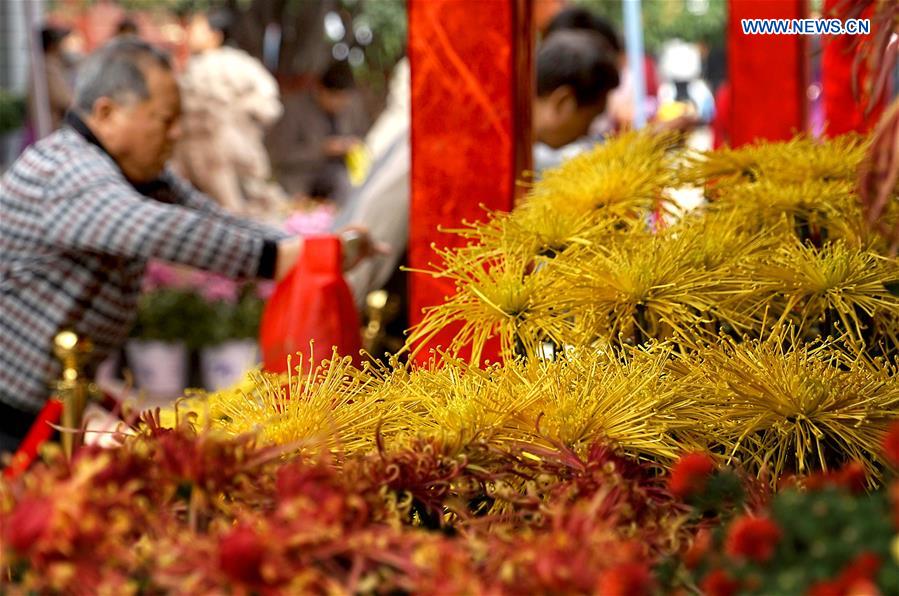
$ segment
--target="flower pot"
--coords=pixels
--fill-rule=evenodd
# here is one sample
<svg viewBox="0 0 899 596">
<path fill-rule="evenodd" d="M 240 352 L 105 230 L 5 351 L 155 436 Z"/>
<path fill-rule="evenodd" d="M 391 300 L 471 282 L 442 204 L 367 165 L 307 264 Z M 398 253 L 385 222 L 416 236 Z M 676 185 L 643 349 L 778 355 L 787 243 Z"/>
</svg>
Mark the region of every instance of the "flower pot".
<svg viewBox="0 0 899 596">
<path fill-rule="evenodd" d="M 170 343 L 158 341 L 130 340 L 126 345 L 126 354 L 137 388 L 155 401 L 164 400 L 172 400 L 183 395 L 188 381 L 188 351 L 183 343 Z"/>
<path fill-rule="evenodd" d="M 200 356 L 200 363 L 203 382 L 206 389 L 210 391 L 218 391 L 232 386 L 241 380 L 246 372 L 258 364 L 259 360 L 259 354 L 256 340 L 251 339 L 233 340 L 216 346 L 207 347 L 202 350 Z"/>
</svg>

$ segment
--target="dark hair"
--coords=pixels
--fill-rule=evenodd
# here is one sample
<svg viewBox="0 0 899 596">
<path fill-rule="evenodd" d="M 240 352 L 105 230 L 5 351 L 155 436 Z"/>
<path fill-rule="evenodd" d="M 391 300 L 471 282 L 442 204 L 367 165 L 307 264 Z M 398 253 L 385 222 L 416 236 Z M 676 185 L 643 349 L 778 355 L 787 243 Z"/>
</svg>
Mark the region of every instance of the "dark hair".
<svg viewBox="0 0 899 596">
<path fill-rule="evenodd" d="M 592 32 L 573 30 L 563 30 L 547 38 L 540 47 L 536 58 L 537 76 L 537 96 L 543 97 L 551 93 L 556 89 L 566 85 L 572 87 L 579 105 L 591 105 L 602 99 L 620 83 L 615 55 L 604 39 Z"/>
<path fill-rule="evenodd" d="M 326 89 L 338 91 L 347 90 L 355 88 L 355 80 L 351 68 L 347 62 L 343 61 L 333 61 L 320 77 L 320 82 Z"/>
<path fill-rule="evenodd" d="M 45 25 L 40 29 L 41 42 L 43 51 L 46 52 L 58 46 L 62 40 L 70 34 L 71 30 L 67 28 L 50 25 Z"/>
<path fill-rule="evenodd" d="M 566 30 L 587 30 L 599 34 L 604 38 L 615 53 L 620 54 L 623 50 L 622 41 L 614 26 L 605 19 L 582 7 L 570 7 L 559 12 L 549 23 L 545 29 L 545 36 L 548 37 L 555 32 Z"/>
<path fill-rule="evenodd" d="M 126 36 L 114 39 L 87 57 L 79 68 L 76 80 L 74 95 L 74 106 L 79 110 L 90 112 L 99 97 L 108 97 L 120 102 L 132 100 L 144 100 L 150 98 L 143 70 L 150 64 L 171 71 L 172 67 L 168 54 L 152 45 L 134 36 Z"/>
<path fill-rule="evenodd" d="M 116 29 L 117 35 L 124 35 L 137 34 L 139 31 L 138 26 L 135 20 L 127 16 L 120 20 Z"/>
<path fill-rule="evenodd" d="M 232 33 L 232 29 L 234 25 L 234 17 L 228 9 L 222 8 L 210 11 L 206 16 L 208 22 L 211 29 L 222 34 L 224 40 L 230 40 Z"/>
</svg>

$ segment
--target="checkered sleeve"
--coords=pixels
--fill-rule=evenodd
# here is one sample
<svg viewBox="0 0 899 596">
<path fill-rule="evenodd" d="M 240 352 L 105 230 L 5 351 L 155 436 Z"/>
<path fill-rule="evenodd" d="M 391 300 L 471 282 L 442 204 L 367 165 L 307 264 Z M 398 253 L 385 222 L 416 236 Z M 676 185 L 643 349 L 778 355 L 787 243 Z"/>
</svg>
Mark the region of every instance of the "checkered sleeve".
<svg viewBox="0 0 899 596">
<path fill-rule="evenodd" d="M 179 205 L 168 205 L 140 195 L 120 177 L 101 176 L 87 183 L 75 185 L 60 183 L 58 195 L 51 198 L 45 216 L 46 240 L 55 245 L 73 249 L 133 258 L 156 259 L 182 264 L 232 277 L 256 277 L 266 238 L 214 215 Z"/>
<path fill-rule="evenodd" d="M 268 240 L 276 242 L 288 238 L 290 235 L 273 227 L 248 219 L 236 216 L 223 209 L 219 204 L 173 172 L 168 168 L 162 177 L 173 190 L 177 201 L 184 206 L 215 217 L 228 224 L 236 226 L 253 234 L 261 236 Z"/>
</svg>

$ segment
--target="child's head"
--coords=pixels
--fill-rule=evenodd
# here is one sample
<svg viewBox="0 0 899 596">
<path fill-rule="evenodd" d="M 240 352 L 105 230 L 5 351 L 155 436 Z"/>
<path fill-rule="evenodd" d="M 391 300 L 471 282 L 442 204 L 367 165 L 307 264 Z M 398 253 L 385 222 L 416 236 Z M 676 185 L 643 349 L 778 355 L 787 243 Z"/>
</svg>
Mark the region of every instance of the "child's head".
<svg viewBox="0 0 899 596">
<path fill-rule="evenodd" d="M 349 107 L 355 87 L 355 79 L 350 65 L 345 61 L 333 61 L 320 77 L 316 90 L 316 98 L 321 108 L 327 113 L 333 115 L 342 113 Z"/>
<path fill-rule="evenodd" d="M 547 37 L 539 49 L 536 60 L 537 74 L 536 96 L 533 108 L 533 124 L 535 139 L 557 149 L 587 134 L 591 123 L 604 109 L 608 93 L 620 84 L 615 52 L 602 37 L 593 32 L 577 30 L 561 30 Z"/>
<path fill-rule="evenodd" d="M 564 30 L 582 30 L 591 31 L 598 34 L 609 44 L 610 48 L 619 58 L 619 63 L 624 55 L 624 48 L 621 38 L 613 25 L 604 18 L 581 6 L 572 6 L 564 9 L 557 13 L 547 25 L 544 32 L 545 38 Z"/>
</svg>

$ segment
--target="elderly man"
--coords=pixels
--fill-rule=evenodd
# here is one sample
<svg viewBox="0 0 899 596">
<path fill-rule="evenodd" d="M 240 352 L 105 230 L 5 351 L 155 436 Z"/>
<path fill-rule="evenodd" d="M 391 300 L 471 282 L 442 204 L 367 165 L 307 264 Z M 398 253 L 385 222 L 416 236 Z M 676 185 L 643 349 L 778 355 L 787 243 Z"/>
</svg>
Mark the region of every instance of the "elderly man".
<svg viewBox="0 0 899 596">
<path fill-rule="evenodd" d="M 88 58 L 79 72 L 73 107 L 66 118 L 66 126 L 26 151 L 0 181 L 0 436 L 0 451 L 14 449 L 49 395 L 51 382 L 60 372 L 52 351 L 52 339 L 61 329 L 71 329 L 93 341 L 97 362 L 125 340 L 133 321 L 143 270 L 148 259 L 162 259 L 238 278 L 282 278 L 297 260 L 302 240 L 228 214 L 164 167 L 179 133 L 180 93 L 167 56 L 139 39 L 117 39 Z"/>
</svg>

